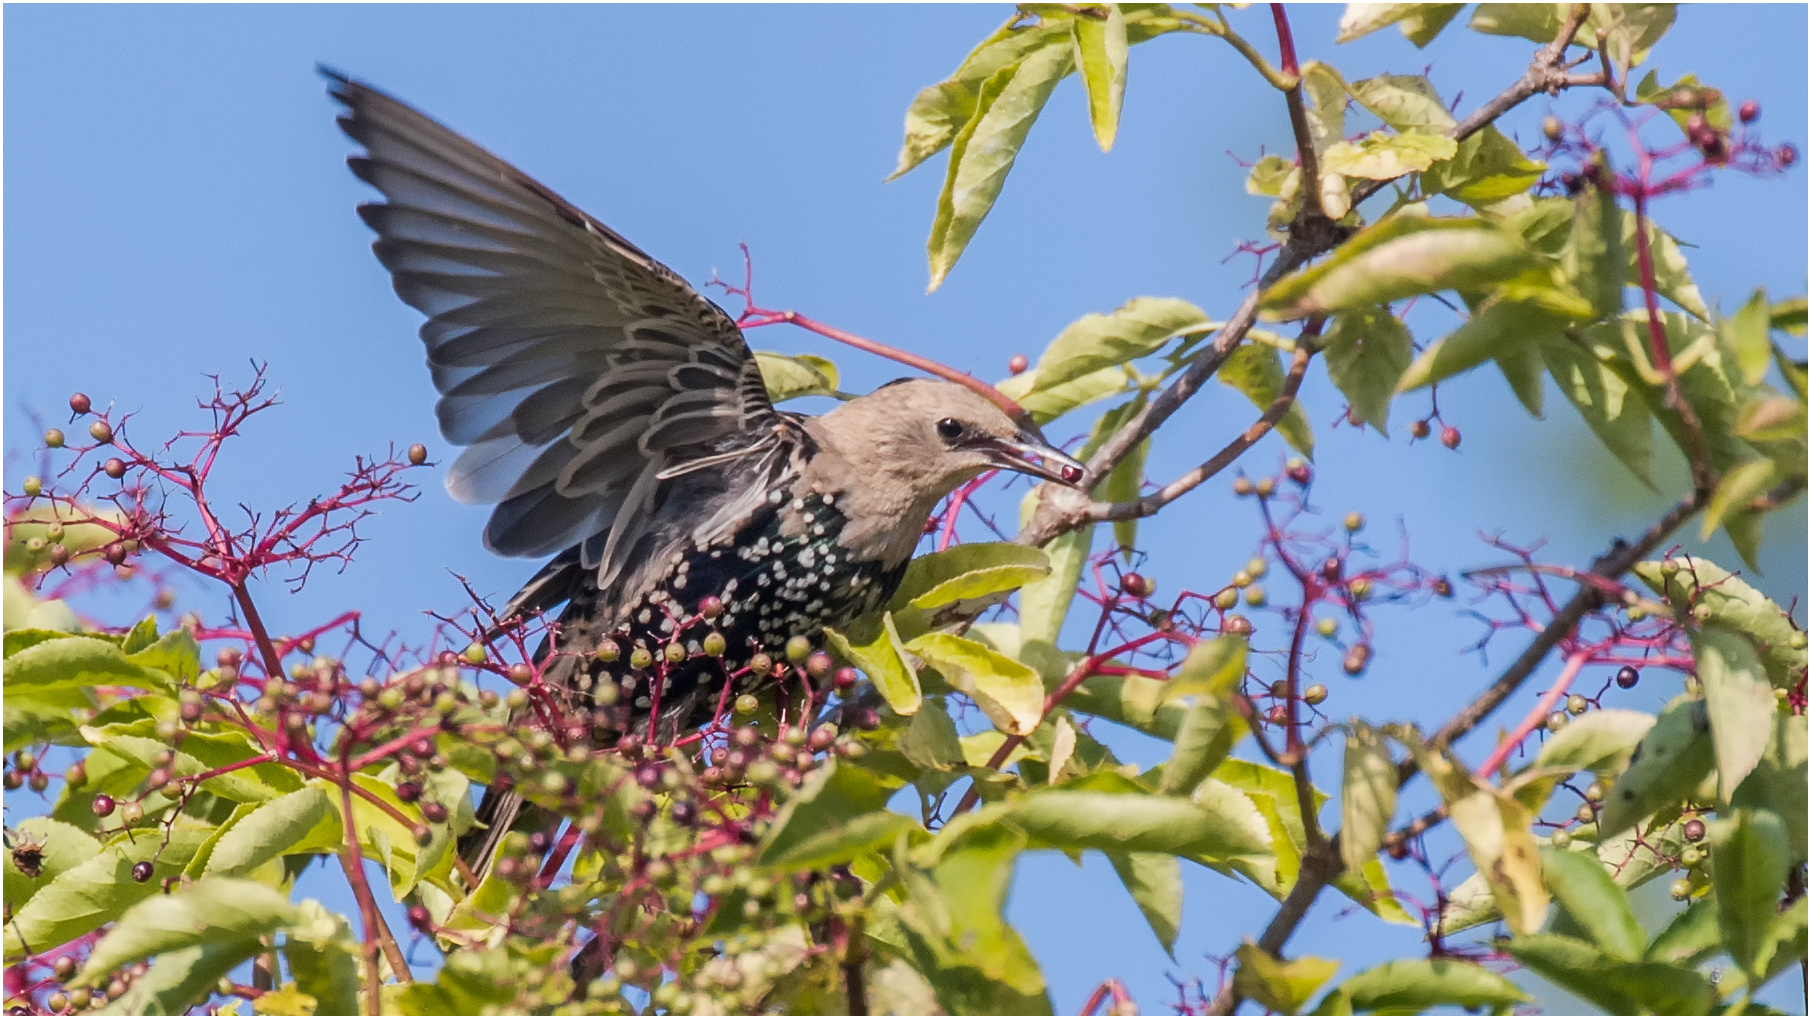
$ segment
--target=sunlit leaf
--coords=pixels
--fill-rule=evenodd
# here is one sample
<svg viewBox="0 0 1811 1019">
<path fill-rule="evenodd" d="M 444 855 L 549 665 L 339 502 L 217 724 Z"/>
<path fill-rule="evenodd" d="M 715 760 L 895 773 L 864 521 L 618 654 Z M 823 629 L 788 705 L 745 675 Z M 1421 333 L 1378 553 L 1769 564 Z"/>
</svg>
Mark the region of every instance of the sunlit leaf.
<svg viewBox="0 0 1811 1019">
<path fill-rule="evenodd" d="M 995 73 L 982 85 L 973 117 L 960 130 L 952 143 L 949 168 L 927 247 L 930 260 L 930 289 L 934 290 L 947 275 L 994 204 L 1029 130 L 1057 83 L 1073 69 L 1073 50 L 1067 46 L 1047 45 L 1028 53 L 1021 61 Z"/>
<path fill-rule="evenodd" d="M 1546 311 L 1520 303 L 1500 302 L 1486 306 L 1453 332 L 1424 350 L 1401 376 L 1396 387 L 1398 392 L 1405 392 L 1438 382 L 1510 352 L 1535 349 L 1545 338 L 1565 342 L 1559 332 L 1562 323 Z"/>
<path fill-rule="evenodd" d="M 1105 17 L 1096 17 L 1084 11 L 1069 21 L 1075 48 L 1075 63 L 1083 82 L 1088 102 L 1090 120 L 1096 140 L 1103 152 L 1111 150 L 1116 135 L 1127 72 L 1127 47 L 1125 16 L 1119 3 L 1105 4 Z"/>
<path fill-rule="evenodd" d="M 1386 303 L 1403 298 L 1450 289 L 1481 291 L 1506 282 L 1536 265 L 1534 257 L 1515 236 L 1477 218 L 1439 218 L 1398 213 L 1360 232 L 1322 263 L 1290 275 L 1265 292 L 1259 305 L 1270 318 L 1287 319 Z"/>
<path fill-rule="evenodd" d="M 1335 974 L 1340 966 L 1337 960 L 1305 956 L 1285 961 L 1271 955 L 1248 939 L 1234 954 L 1239 966 L 1234 975 L 1234 991 L 1270 1010 L 1285 1014 L 1297 1013 L 1316 990 Z"/>
<path fill-rule="evenodd" d="M 1260 410 L 1267 410 L 1281 394 L 1285 383 L 1285 373 L 1276 351 L 1266 344 L 1248 342 L 1236 348 L 1227 357 L 1216 374 L 1218 380 L 1242 393 Z M 1301 404 L 1297 400 L 1274 426 L 1290 445 L 1312 459 L 1314 442 L 1311 425 Z"/>
<path fill-rule="evenodd" d="M 1188 301 L 1170 298 L 1137 297 L 1109 314 L 1087 314 L 1062 330 L 1039 359 L 1036 378 L 1039 389 L 1059 385 L 1108 367 L 1118 365 L 1152 354 L 1176 337 L 1210 331 L 1219 325 Z"/>
<path fill-rule="evenodd" d="M 1418 959 L 1396 959 L 1356 974 L 1329 992 L 1329 998 L 1340 994 L 1352 1012 L 1387 1014 L 1422 1014 L 1443 1006 L 1462 1008 L 1473 1013 L 1486 1009 L 1502 1012 L 1528 1000 L 1528 995 L 1502 976 L 1473 962 L 1447 958 Z M 1324 999 L 1315 1014 L 1334 1014 Z"/>
<path fill-rule="evenodd" d="M 1400 320 L 1381 307 L 1356 308 L 1336 316 L 1322 341 L 1329 377 L 1345 396 L 1359 419 L 1386 436 L 1390 403 L 1412 358 L 1412 337 Z"/>
<path fill-rule="evenodd" d="M 1772 686 L 1787 690 L 1803 676 L 1808 654 L 1797 629 L 1783 610 L 1740 576 L 1735 575 L 1700 557 L 1679 556 L 1665 562 L 1653 561 L 1638 563 L 1633 572 L 1654 591 L 1667 599 L 1679 615 L 1718 625 L 1749 636 L 1761 652 Z"/>
<path fill-rule="evenodd" d="M 1173 955 L 1173 947 L 1182 921 L 1183 885 L 1180 862 L 1176 857 L 1159 853 L 1125 853 L 1108 851 L 1106 855 L 1165 951 Z"/>
<path fill-rule="evenodd" d="M 232 827 L 213 848 L 207 867 L 207 872 L 228 875 L 248 873 L 264 863 L 290 852 L 325 820 L 338 818 L 332 799 L 325 789 L 311 786 L 260 805 Z"/>
<path fill-rule="evenodd" d="M 1428 135 L 1438 135 L 1453 129 L 1456 122 L 1426 76 L 1380 75 L 1352 83 L 1350 89 L 1352 97 L 1386 124 L 1400 132 L 1421 132 Z M 1455 145 L 1448 145 L 1446 155 L 1437 158 L 1451 158 Z"/>
<path fill-rule="evenodd" d="M 1555 897 L 1575 923 L 1588 932 L 1599 948 L 1610 956 L 1627 960 L 1641 959 L 1647 944 L 1647 935 L 1633 913 L 1627 897 L 1593 856 L 1546 847 L 1541 852 L 1544 878 Z"/>
<path fill-rule="evenodd" d="M 1626 830 L 1665 804 L 1685 798 L 1711 770 L 1715 763 L 1708 715 L 1703 702 L 1679 697 L 1663 711 L 1634 751 L 1627 770 L 1618 778 L 1606 797 L 1598 820 L 1600 835 L 1605 839 Z"/>
<path fill-rule="evenodd" d="M 71 986 L 88 986 L 118 967 L 156 954 L 202 946 L 220 940 L 236 940 L 271 933 L 292 923 L 299 917 L 286 895 L 257 882 L 228 878 L 209 878 L 170 894 L 152 896 L 126 910 L 108 934 L 98 942 Z"/>
<path fill-rule="evenodd" d="M 1697 675 L 1702 683 L 1715 751 L 1720 798 L 1727 803 L 1737 787 L 1764 755 L 1776 709 L 1773 693 L 1753 644 L 1744 636 L 1709 624 L 1691 633 Z"/>
<path fill-rule="evenodd" d="M 1420 178 L 1424 192 L 1442 194 L 1474 206 L 1488 205 L 1525 192 L 1537 183 L 1546 165 L 1530 158 L 1512 141 L 1493 126 L 1486 126 L 1460 142 L 1453 156 L 1428 168 Z"/>
<path fill-rule="evenodd" d="M 829 762 L 813 771 L 800 790 L 781 807 L 759 849 L 758 858 L 762 866 L 795 870 L 821 868 L 847 861 L 860 853 L 891 844 L 900 831 L 915 827 L 910 819 L 884 809 L 890 791 L 865 769 Z"/>
<path fill-rule="evenodd" d="M 758 350 L 755 354 L 770 401 L 774 403 L 811 396 L 832 396 L 839 390 L 839 374 L 833 362 L 813 355 L 788 355 Z"/>
<path fill-rule="evenodd" d="M 1394 814 L 1397 795 L 1397 774 L 1396 765 L 1380 732 L 1367 724 L 1354 720 L 1347 732 L 1341 802 L 1342 823 L 1340 845 L 1344 866 L 1348 871 L 1357 872 L 1376 856 Z"/>
<path fill-rule="evenodd" d="M 1457 143 L 1445 136 L 1415 133 L 1394 134 L 1373 132 L 1358 142 L 1341 141 L 1329 147 L 1323 158 L 1323 166 L 1329 171 L 1347 176 L 1377 180 L 1391 180 L 1409 173 L 1425 170 L 1435 163 L 1452 157 L 1457 152 Z"/>
<path fill-rule="evenodd" d="M 1050 574 L 1049 560 L 1043 551 L 1009 542 L 976 542 L 953 545 L 948 549 L 913 559 L 891 603 L 892 611 L 899 612 L 907 608 L 932 609 L 959 602 L 1008 592 Z"/>
<path fill-rule="evenodd" d="M 840 632 L 826 628 L 825 636 L 842 656 L 861 670 L 898 714 L 910 715 L 917 711 L 923 697 L 918 678 L 895 628 L 890 614 L 883 614 L 881 621 L 865 644 L 857 644 Z"/>
<path fill-rule="evenodd" d="M 928 633 L 912 639 L 904 646 L 939 672 L 951 685 L 970 696 L 995 725 L 1009 734 L 1025 734 L 1035 728 L 1043 713 L 1044 686 L 1036 671 L 977 642 L 945 633 Z"/>
</svg>

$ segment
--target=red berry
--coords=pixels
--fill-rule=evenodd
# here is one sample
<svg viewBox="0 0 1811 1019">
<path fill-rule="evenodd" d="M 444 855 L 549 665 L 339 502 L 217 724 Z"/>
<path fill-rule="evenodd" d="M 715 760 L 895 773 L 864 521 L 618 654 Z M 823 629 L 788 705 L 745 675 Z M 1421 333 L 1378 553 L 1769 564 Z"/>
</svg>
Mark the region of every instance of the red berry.
<svg viewBox="0 0 1811 1019">
<path fill-rule="evenodd" d="M 1019 353 L 1012 356 L 1009 360 L 1008 368 L 1010 373 L 1015 376 L 1024 372 L 1029 366 L 1029 359 L 1025 354 Z"/>
<path fill-rule="evenodd" d="M 508 671 L 508 679 L 517 686 L 527 686 L 534 677 L 533 669 L 526 664 L 518 663 L 511 666 Z"/>
<path fill-rule="evenodd" d="M 1322 578 L 1329 582 L 1337 582 L 1341 576 L 1343 565 L 1339 558 L 1329 558 L 1323 564 L 1321 570 Z"/>
<path fill-rule="evenodd" d="M 662 769 L 658 763 L 649 761 L 638 766 L 635 772 L 635 778 L 638 784 L 648 789 L 657 789 L 662 781 Z"/>
<path fill-rule="evenodd" d="M 1738 115 L 1741 122 L 1745 124 L 1754 122 L 1760 115 L 1760 106 L 1756 100 L 1750 99 L 1743 102 L 1739 108 Z"/>
<path fill-rule="evenodd" d="M 149 881 L 154 871 L 154 865 L 149 861 L 138 861 L 131 869 L 131 873 L 134 880 L 141 883 Z"/>
<path fill-rule="evenodd" d="M 1155 584 L 1141 574 L 1134 572 L 1128 572 L 1121 577 L 1121 588 L 1124 593 L 1135 598 L 1147 598 L 1155 591 Z"/>
<path fill-rule="evenodd" d="M 115 810 L 115 801 L 110 795 L 100 794 L 95 797 L 92 803 L 92 811 L 98 817 L 107 817 Z"/>
<path fill-rule="evenodd" d="M 837 670 L 834 677 L 835 688 L 840 692 L 844 692 L 855 686 L 859 679 L 858 673 L 852 667 L 844 667 Z"/>
<path fill-rule="evenodd" d="M 103 464 L 103 472 L 110 478 L 117 480 L 123 477 L 127 467 L 120 458 L 110 458 Z"/>
<path fill-rule="evenodd" d="M 407 457 L 410 464 L 414 466 L 420 466 L 426 463 L 427 459 L 427 450 L 425 445 L 418 443 L 410 446 L 407 452 Z"/>
<path fill-rule="evenodd" d="M 537 855 L 544 854 L 550 847 L 552 843 L 550 835 L 544 831 L 539 831 L 532 834 L 529 839 L 529 846 L 530 852 Z"/>
<path fill-rule="evenodd" d="M 444 823 L 448 817 L 448 809 L 445 805 L 438 802 L 429 801 L 422 804 L 421 808 L 424 818 L 429 822 L 435 824 Z"/>
<path fill-rule="evenodd" d="M 712 595 L 701 599 L 698 609 L 700 616 L 707 620 L 715 620 L 723 613 L 723 603 L 719 597 Z"/>
<path fill-rule="evenodd" d="M 1312 470 L 1305 461 L 1291 460 L 1286 468 L 1289 478 L 1298 485 L 1308 485 L 1312 478 Z"/>
<path fill-rule="evenodd" d="M 632 735 L 625 735 L 618 740 L 616 747 L 617 752 L 631 761 L 639 760 L 642 752 L 642 746 L 640 740 Z"/>
<path fill-rule="evenodd" d="M 425 906 L 417 904 L 409 907 L 407 911 L 407 917 L 411 927 L 423 934 L 430 934 L 434 931 L 430 914 Z"/>
<path fill-rule="evenodd" d="M 92 406 L 90 399 L 85 393 L 75 392 L 69 397 L 69 405 L 73 413 L 80 415 L 88 414 Z"/>
<path fill-rule="evenodd" d="M 1799 155 L 1797 148 L 1790 144 L 1783 144 L 1776 150 L 1775 157 L 1776 164 L 1782 169 L 1791 167 L 1798 161 Z"/>
<path fill-rule="evenodd" d="M 1349 675 L 1355 676 L 1361 674 L 1367 666 L 1372 651 L 1367 645 L 1359 644 L 1349 650 L 1342 663 L 1344 671 Z"/>
<path fill-rule="evenodd" d="M 1450 450 L 1455 450 L 1459 447 L 1461 440 L 1461 433 L 1457 428 L 1449 425 L 1443 428 L 1441 434 L 1441 443 Z"/>
<path fill-rule="evenodd" d="M 397 797 L 405 802 L 413 802 L 419 799 L 423 792 L 422 786 L 418 783 L 411 781 L 406 781 L 399 784 L 396 788 Z"/>
<path fill-rule="evenodd" d="M 1391 859 L 1399 861 L 1408 857 L 1408 850 L 1406 844 L 1402 843 L 1395 843 L 1386 850 Z"/>
</svg>

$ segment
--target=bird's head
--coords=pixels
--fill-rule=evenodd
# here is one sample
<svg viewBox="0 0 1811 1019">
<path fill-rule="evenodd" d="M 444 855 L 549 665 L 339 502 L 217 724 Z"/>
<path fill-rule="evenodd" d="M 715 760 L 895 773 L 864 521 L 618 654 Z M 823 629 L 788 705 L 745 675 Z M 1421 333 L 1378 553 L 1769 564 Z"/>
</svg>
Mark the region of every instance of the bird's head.
<svg viewBox="0 0 1811 1019">
<path fill-rule="evenodd" d="M 940 380 L 911 379 L 893 383 L 838 407 L 822 418 L 814 431 L 870 483 L 904 486 L 902 494 L 910 503 L 934 502 L 964 483 L 991 469 L 1011 471 L 1068 486 L 1078 486 L 1085 472 L 1082 464 L 1049 443 L 1033 429 L 1023 428 L 994 404 L 966 387 Z"/>
</svg>

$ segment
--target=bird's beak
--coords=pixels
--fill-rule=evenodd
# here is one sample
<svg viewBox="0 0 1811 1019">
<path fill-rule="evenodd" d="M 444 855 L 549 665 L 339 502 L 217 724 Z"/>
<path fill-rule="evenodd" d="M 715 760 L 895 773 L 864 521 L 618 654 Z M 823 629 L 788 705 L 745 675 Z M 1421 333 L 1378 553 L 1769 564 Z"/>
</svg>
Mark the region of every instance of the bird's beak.
<svg viewBox="0 0 1811 1019">
<path fill-rule="evenodd" d="M 1085 473 L 1084 465 L 1037 435 L 1023 431 L 1015 438 L 989 438 L 983 445 L 996 467 L 1037 477 L 1071 487 L 1079 486 Z"/>
</svg>

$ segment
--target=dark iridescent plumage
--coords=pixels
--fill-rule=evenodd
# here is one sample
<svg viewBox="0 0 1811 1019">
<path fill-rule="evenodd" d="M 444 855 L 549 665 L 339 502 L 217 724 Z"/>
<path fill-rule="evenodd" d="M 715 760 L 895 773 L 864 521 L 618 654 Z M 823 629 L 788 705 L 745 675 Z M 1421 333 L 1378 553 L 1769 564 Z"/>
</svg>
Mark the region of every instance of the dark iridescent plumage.
<svg viewBox="0 0 1811 1019">
<path fill-rule="evenodd" d="M 733 320 L 663 265 L 520 171 L 391 97 L 328 71 L 344 131 L 367 150 L 348 164 L 386 199 L 358 210 L 379 236 L 373 247 L 403 300 L 429 316 L 421 331 L 436 388 L 442 435 L 465 449 L 446 476 L 448 490 L 460 501 L 498 504 L 484 533 L 487 547 L 505 556 L 557 556 L 510 604 L 517 615 L 562 610 L 543 655 L 544 677 L 584 706 L 603 682 L 618 684 L 622 695 L 599 722 L 614 728 L 680 731 L 709 719 L 724 694 L 722 666 L 709 656 L 678 665 L 657 693 L 623 661 L 602 663 L 594 653 L 606 638 L 657 653 L 709 595 L 721 598 L 725 611 L 714 623 L 732 661 L 851 620 L 883 604 L 897 584 L 938 499 L 988 469 L 1008 469 L 1074 485 L 1082 468 L 970 389 L 949 382 L 916 380 L 892 384 L 816 418 L 779 412 L 770 402 L 756 361 Z M 460 850 L 481 869 L 521 802 L 492 791 L 479 810 L 489 836 Z M 705 635 L 695 628 L 679 635 L 682 646 Z"/>
</svg>

